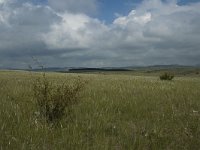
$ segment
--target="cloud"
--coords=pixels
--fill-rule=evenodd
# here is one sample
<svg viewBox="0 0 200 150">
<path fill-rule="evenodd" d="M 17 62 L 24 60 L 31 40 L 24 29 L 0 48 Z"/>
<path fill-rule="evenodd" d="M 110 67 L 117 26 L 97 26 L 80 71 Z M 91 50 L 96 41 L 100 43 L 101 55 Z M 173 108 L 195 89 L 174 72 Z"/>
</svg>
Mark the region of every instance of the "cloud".
<svg viewBox="0 0 200 150">
<path fill-rule="evenodd" d="M 88 66 L 92 67 L 111 66 L 145 65 L 166 64 L 176 64 L 191 65 L 200 64 L 200 48 L 199 44 L 200 38 L 200 3 L 196 3 L 185 5 L 178 5 L 176 1 L 169 1 L 165 2 L 158 0 L 145 0 L 140 4 L 126 16 L 118 16 L 111 24 L 107 25 L 101 21 L 88 15 L 86 9 L 92 11 L 84 5 L 73 3 L 73 7 L 67 8 L 71 5 L 72 1 L 65 1 L 69 5 L 61 5 L 64 7 L 56 6 L 53 1 L 49 0 L 49 5 L 37 5 L 30 2 L 20 2 L 4 3 L 0 0 L 0 58 L 1 66 L 18 67 L 25 67 L 31 56 L 35 56 L 42 60 L 48 66 Z M 87 1 L 95 5 L 95 1 Z M 64 1 L 59 1 L 59 5 L 63 3 Z"/>
<path fill-rule="evenodd" d="M 43 55 L 47 49 L 45 44 L 41 40 L 39 35 L 42 33 L 48 32 L 51 24 L 62 19 L 54 13 L 49 7 L 45 6 L 36 6 L 29 3 L 23 3 L 21 4 L 13 2 L 5 5 L 0 5 L 0 44 L 0 55 L 1 63 L 5 66 L 10 66 L 19 66 L 21 65 L 16 64 L 14 60 L 17 59 L 23 62 L 25 57 L 29 59 L 34 55 Z M 5 60 L 11 61 L 8 65 Z"/>
<path fill-rule="evenodd" d="M 128 14 L 130 15 L 126 16 L 120 17 L 114 20 L 114 24 L 123 27 L 127 26 L 127 24 L 131 22 L 139 24 L 144 25 L 148 22 L 151 21 L 151 13 L 146 13 L 143 15 L 138 16 L 137 17 L 136 12 L 137 11 L 133 10 Z"/>
<path fill-rule="evenodd" d="M 5 0 L 0 0 L 0 4 L 5 3 Z"/>
<path fill-rule="evenodd" d="M 41 35 L 43 39 L 48 46 L 49 49 L 82 49 L 90 49 L 93 42 L 95 43 L 98 41 L 94 41 L 94 38 L 97 38 L 103 36 L 102 33 L 106 31 L 107 27 L 98 20 L 96 19 L 91 18 L 83 14 L 74 14 L 66 13 L 59 16 L 63 17 L 62 18 L 62 21 L 52 25 L 51 27 L 51 31 L 49 33 Z"/>
<path fill-rule="evenodd" d="M 10 2 L 10 0 L 0 0 L 0 5 L 3 5 Z"/>
<path fill-rule="evenodd" d="M 49 6 L 59 12 L 63 12 L 67 11 L 73 13 L 84 13 L 89 14 L 87 13 L 92 13 L 96 12 L 97 8 L 97 0 L 48 0 L 49 4 Z"/>
<path fill-rule="evenodd" d="M 198 42 L 200 39 L 199 32 L 200 24 L 199 17 L 200 13 L 199 8 L 199 3 L 193 4 L 186 6 L 178 6 L 175 2 L 164 3 L 157 0 L 152 1 L 145 1 L 132 12 L 127 16 L 118 18 L 114 21 L 115 25 L 122 26 L 123 24 L 123 30 L 117 30 L 118 34 L 121 33 L 124 40 L 118 46 L 120 47 L 120 51 L 122 50 L 126 51 L 124 57 L 127 58 L 131 56 L 130 60 L 139 64 L 168 64 L 172 63 L 185 64 L 192 64 L 199 63 L 199 60 L 197 58 L 197 54 L 199 57 L 199 49 Z M 138 20 L 135 20 L 135 18 L 139 18 L 142 23 L 138 24 Z M 140 61 L 135 61 L 135 57 L 140 58 Z M 143 18 L 148 18 L 147 21 Z"/>
</svg>

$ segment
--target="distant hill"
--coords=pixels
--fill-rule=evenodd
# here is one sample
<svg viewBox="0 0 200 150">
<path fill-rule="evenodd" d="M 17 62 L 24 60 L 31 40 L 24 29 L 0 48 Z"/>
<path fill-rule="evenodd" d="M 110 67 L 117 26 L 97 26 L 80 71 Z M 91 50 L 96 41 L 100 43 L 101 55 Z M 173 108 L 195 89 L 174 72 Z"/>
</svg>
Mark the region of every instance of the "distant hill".
<svg viewBox="0 0 200 150">
<path fill-rule="evenodd" d="M 127 72 L 133 73 L 152 74 L 158 74 L 164 71 L 168 71 L 173 72 L 176 74 L 182 75 L 193 74 L 198 74 L 200 71 L 200 66 L 191 66 L 173 65 L 154 65 L 152 66 L 137 66 L 119 67 L 108 67 L 96 68 L 78 67 L 49 67 L 42 69 L 38 68 L 34 69 L 18 69 L 8 68 L 5 70 L 22 70 L 31 71 L 41 72 L 43 71 L 48 72 L 52 72 L 71 73 L 88 73 L 113 72 L 119 72 L 123 73 L 124 72 L 129 73 Z"/>
</svg>

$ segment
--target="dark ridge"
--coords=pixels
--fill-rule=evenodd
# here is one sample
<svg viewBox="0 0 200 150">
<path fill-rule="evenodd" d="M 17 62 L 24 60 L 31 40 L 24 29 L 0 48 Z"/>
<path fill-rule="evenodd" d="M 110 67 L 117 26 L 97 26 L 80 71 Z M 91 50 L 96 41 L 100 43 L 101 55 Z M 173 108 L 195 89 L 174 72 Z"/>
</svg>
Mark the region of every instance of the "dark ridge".
<svg viewBox="0 0 200 150">
<path fill-rule="evenodd" d="M 106 68 L 72 68 L 67 71 L 69 72 L 99 72 L 104 71 L 102 72 L 109 71 L 131 71 L 129 69 L 119 68 L 108 68 L 110 69 Z"/>
</svg>

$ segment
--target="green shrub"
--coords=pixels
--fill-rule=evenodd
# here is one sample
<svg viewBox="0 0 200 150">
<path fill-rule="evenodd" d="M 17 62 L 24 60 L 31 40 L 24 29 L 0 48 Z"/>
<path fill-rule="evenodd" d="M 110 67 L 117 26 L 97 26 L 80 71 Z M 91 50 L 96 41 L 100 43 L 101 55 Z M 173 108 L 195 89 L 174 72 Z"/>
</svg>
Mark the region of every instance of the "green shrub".
<svg viewBox="0 0 200 150">
<path fill-rule="evenodd" d="M 84 83 L 80 78 L 76 80 L 72 83 L 70 84 L 66 82 L 60 83 L 56 83 L 52 81 L 46 77 L 45 73 L 44 73 L 42 78 L 38 78 L 34 83 L 33 89 L 34 95 L 34 99 L 36 100 L 36 104 L 38 109 L 38 112 L 39 116 L 43 117 L 48 123 L 54 123 L 58 122 L 66 115 L 70 115 L 70 110 L 75 103 L 76 105 L 79 101 L 79 93 L 83 87 Z"/>
<path fill-rule="evenodd" d="M 170 73 L 165 72 L 164 74 L 160 75 L 160 80 L 172 80 L 174 77 L 174 75 Z"/>
</svg>

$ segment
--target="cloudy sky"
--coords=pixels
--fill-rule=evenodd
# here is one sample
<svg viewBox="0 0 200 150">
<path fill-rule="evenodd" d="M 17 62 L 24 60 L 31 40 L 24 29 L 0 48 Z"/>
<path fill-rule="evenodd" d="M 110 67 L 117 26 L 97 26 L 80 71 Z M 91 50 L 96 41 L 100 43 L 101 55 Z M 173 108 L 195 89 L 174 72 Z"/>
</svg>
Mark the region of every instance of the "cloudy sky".
<svg viewBox="0 0 200 150">
<path fill-rule="evenodd" d="M 165 65 L 169 64 L 192 65 L 200 64 L 200 0 L 106 0 L 0 0 L 0 68 L 27 68 L 28 65 L 34 65 L 33 57 L 39 60 L 46 67 L 112 67 L 126 66 Z"/>
</svg>

